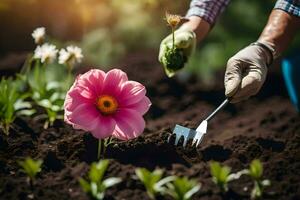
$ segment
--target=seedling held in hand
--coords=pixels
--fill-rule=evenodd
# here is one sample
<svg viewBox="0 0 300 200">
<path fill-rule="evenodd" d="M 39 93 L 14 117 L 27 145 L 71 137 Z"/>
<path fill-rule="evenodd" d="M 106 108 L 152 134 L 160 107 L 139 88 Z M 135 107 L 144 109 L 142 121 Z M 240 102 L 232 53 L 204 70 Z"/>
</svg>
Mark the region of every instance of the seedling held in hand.
<svg viewBox="0 0 300 200">
<path fill-rule="evenodd" d="M 178 49 L 175 45 L 175 30 L 181 20 L 181 17 L 177 15 L 173 15 L 168 13 L 166 13 L 166 19 L 168 24 L 171 28 L 172 32 L 172 47 L 166 46 L 167 50 L 165 55 L 162 60 L 162 62 L 165 68 L 166 68 L 166 72 L 172 74 L 176 71 L 184 67 L 185 62 L 187 61 L 187 57 L 185 55 L 184 57 L 183 51 L 182 49 Z"/>
<path fill-rule="evenodd" d="M 115 185 L 121 182 L 121 178 L 112 177 L 105 179 L 103 179 L 104 174 L 109 164 L 109 160 L 101 160 L 97 163 L 92 163 L 88 175 L 89 180 L 86 180 L 82 178 L 79 179 L 79 182 L 83 190 L 94 198 L 98 200 L 100 200 L 104 198 L 106 189 Z"/>
<path fill-rule="evenodd" d="M 144 168 L 137 168 L 135 172 L 137 176 L 141 181 L 144 185 L 147 191 L 148 196 L 152 199 L 155 199 L 158 194 L 164 194 L 165 190 L 165 187 L 163 187 L 165 184 L 173 180 L 175 178 L 171 176 L 162 179 L 163 171 L 158 169 L 157 169 L 152 172 Z"/>
<path fill-rule="evenodd" d="M 175 200 L 191 200 L 193 195 L 199 191 L 201 186 L 194 180 L 189 180 L 188 178 L 184 177 L 177 177 L 171 182 L 166 184 L 167 186 L 166 192 Z"/>
<path fill-rule="evenodd" d="M 33 160 L 33 159 L 29 157 L 22 161 L 18 161 L 18 163 L 22 168 L 22 169 L 27 175 L 29 179 L 29 182 L 32 189 L 33 187 L 34 181 L 36 176 L 40 171 L 41 173 L 41 166 L 43 162 L 42 160 Z"/>
<path fill-rule="evenodd" d="M 266 179 L 263 180 L 262 176 L 263 174 L 263 167 L 260 161 L 256 159 L 251 162 L 250 167 L 248 170 L 248 175 L 253 179 L 254 183 L 254 188 L 252 189 L 251 196 L 252 199 L 256 199 L 261 197 L 263 193 L 264 188 L 271 185 L 271 184 L 270 180 Z"/>
</svg>

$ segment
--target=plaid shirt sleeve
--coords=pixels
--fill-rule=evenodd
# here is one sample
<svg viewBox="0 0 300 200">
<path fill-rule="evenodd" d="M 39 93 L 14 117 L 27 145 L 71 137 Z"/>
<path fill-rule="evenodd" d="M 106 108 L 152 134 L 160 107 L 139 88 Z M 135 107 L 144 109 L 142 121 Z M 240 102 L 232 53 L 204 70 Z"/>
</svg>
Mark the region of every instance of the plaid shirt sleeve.
<svg viewBox="0 0 300 200">
<path fill-rule="evenodd" d="M 300 17 L 300 0 L 277 0 L 277 1 L 275 5 L 274 9 L 280 9 L 289 13 L 296 16 Z"/>
<path fill-rule="evenodd" d="M 213 24 L 215 23 L 217 17 L 223 12 L 225 8 L 228 4 L 230 0 L 192 0 L 190 4 L 190 8 L 188 11 L 186 15 L 186 17 L 194 16 L 198 16 L 202 18 L 208 22 L 208 23 Z"/>
</svg>

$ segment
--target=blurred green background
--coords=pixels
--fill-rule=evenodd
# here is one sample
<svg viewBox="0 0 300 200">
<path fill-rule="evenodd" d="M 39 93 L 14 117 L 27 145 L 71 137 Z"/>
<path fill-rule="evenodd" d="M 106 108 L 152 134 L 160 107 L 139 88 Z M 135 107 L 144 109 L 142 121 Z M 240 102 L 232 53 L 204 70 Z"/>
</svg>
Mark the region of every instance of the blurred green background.
<svg viewBox="0 0 300 200">
<path fill-rule="evenodd" d="M 129 53 L 146 49 L 154 49 L 158 51 L 160 41 L 170 32 L 164 20 L 164 11 L 184 15 L 189 7 L 190 0 L 0 0 L 0 58 L 11 52 L 17 52 L 32 51 L 35 47 L 31 35 L 32 30 L 40 26 L 46 26 L 48 35 L 57 43 L 74 43 L 83 48 L 85 63 L 98 66 L 111 66 Z M 206 80 L 210 79 L 213 72 L 217 69 L 224 66 L 228 58 L 241 48 L 256 40 L 261 32 L 276 1 L 272 0 L 232 0 L 225 12 L 220 16 L 217 24 L 204 42 L 198 45 L 197 51 L 189 63 L 187 69 L 200 75 Z M 299 46 L 300 42 L 298 37 L 292 46 Z"/>
</svg>

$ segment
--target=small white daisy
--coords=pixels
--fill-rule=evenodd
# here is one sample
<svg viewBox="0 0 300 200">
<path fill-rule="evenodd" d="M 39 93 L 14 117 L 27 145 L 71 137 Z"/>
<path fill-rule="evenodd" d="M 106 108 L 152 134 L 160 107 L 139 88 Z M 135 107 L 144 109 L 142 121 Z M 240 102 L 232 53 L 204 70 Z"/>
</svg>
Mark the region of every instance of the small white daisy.
<svg viewBox="0 0 300 200">
<path fill-rule="evenodd" d="M 75 63 L 79 63 L 81 62 L 83 57 L 81 48 L 74 46 L 69 46 L 65 49 L 61 49 L 59 53 L 59 64 L 63 64 L 74 65 Z"/>
<path fill-rule="evenodd" d="M 40 59 L 42 63 L 44 63 L 48 64 L 54 62 L 54 61 L 56 58 L 58 51 L 56 48 L 56 46 L 51 44 L 46 43 L 41 46 L 39 46 L 35 49 L 34 54 L 34 58 L 36 59 Z"/>
<path fill-rule="evenodd" d="M 32 36 L 36 44 L 42 44 L 44 42 L 46 34 L 46 30 L 45 27 L 41 27 L 37 28 L 33 31 Z"/>
</svg>

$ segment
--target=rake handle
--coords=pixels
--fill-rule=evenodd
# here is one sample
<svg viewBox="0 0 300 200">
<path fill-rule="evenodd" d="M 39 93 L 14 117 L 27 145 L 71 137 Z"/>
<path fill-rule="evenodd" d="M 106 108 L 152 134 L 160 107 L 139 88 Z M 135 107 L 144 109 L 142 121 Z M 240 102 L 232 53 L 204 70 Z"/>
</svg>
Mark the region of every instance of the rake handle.
<svg viewBox="0 0 300 200">
<path fill-rule="evenodd" d="M 219 111 L 227 105 L 230 101 L 227 97 L 212 113 L 204 120 L 208 121 L 214 117 Z"/>
</svg>

